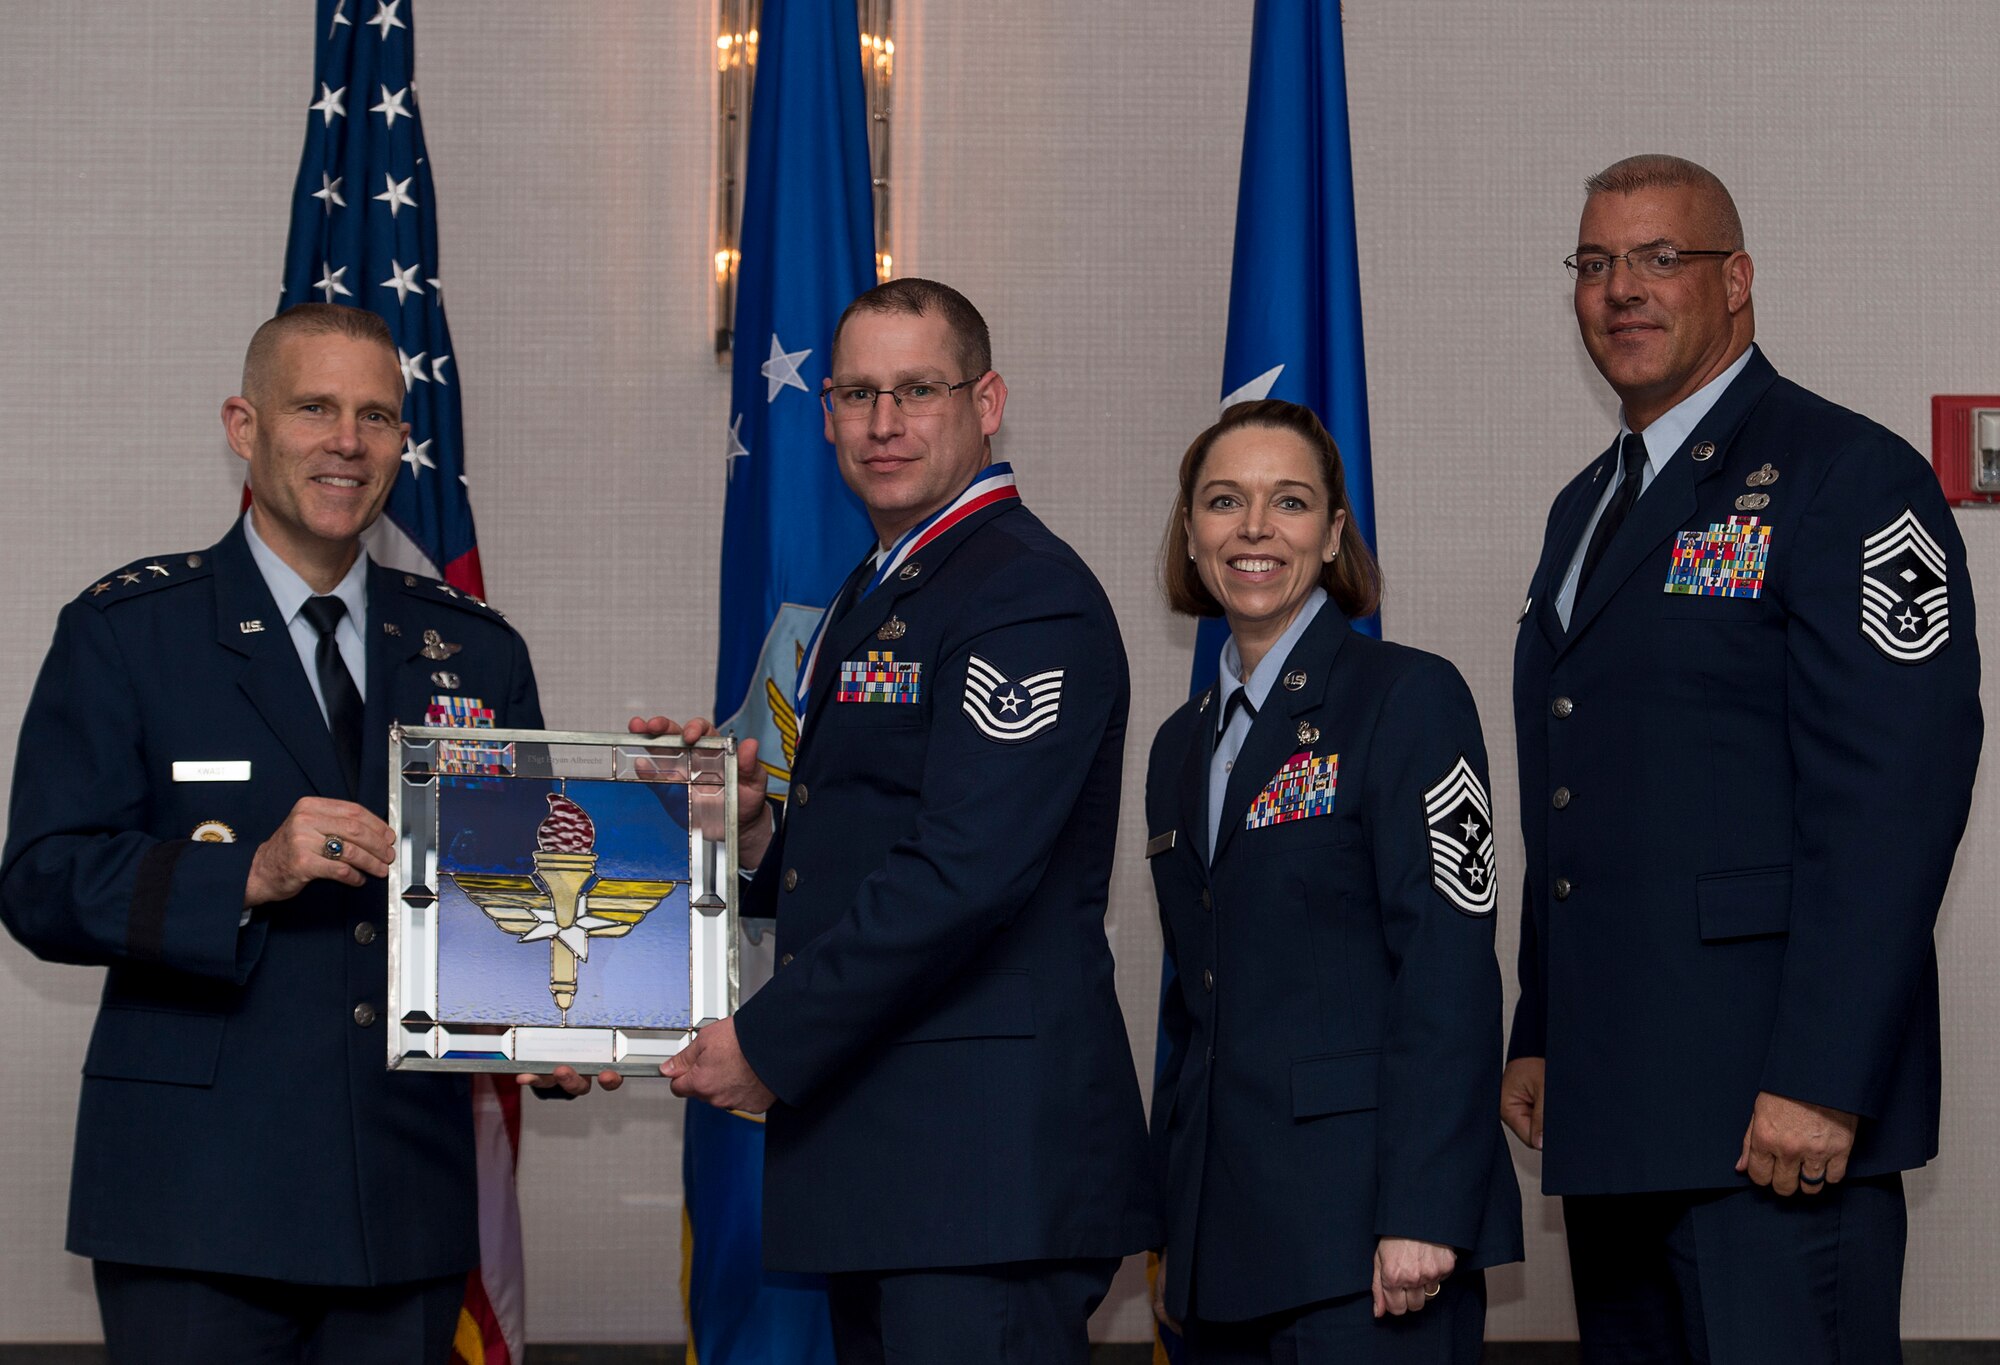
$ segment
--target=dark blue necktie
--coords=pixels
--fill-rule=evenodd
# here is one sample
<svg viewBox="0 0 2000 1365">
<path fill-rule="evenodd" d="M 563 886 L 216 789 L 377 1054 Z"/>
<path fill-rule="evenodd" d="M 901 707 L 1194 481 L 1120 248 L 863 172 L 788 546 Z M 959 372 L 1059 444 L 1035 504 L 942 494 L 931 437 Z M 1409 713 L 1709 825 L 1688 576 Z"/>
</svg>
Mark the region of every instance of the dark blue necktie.
<svg viewBox="0 0 2000 1365">
<path fill-rule="evenodd" d="M 334 631 L 347 610 L 343 599 L 331 596 L 313 596 L 303 604 L 302 612 L 319 633 L 315 664 L 326 709 L 327 721 L 350 797 L 359 795 L 359 772 L 363 731 L 363 701 L 339 651 Z"/>
<path fill-rule="evenodd" d="M 1647 451 L 1643 436 L 1628 431 L 1621 444 L 1622 480 L 1594 530 L 1581 565 L 1576 588 L 1576 599 L 1580 599 L 1585 586 L 1640 493 Z"/>
</svg>

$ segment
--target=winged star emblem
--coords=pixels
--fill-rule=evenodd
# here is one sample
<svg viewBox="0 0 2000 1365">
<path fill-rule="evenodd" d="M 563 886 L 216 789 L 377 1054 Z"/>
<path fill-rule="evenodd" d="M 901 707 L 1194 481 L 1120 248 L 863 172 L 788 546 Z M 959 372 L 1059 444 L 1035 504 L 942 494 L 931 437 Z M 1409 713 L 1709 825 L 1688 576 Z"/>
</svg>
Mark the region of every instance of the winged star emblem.
<svg viewBox="0 0 2000 1365">
<path fill-rule="evenodd" d="M 551 994 L 565 1024 L 576 993 L 579 966 L 588 960 L 590 939 L 623 937 L 677 888 L 679 882 L 597 877 L 596 827 L 587 812 L 564 792 L 547 793 L 549 812 L 538 827 L 532 875 L 453 873 L 450 879 L 501 929 L 524 943 L 549 941 Z"/>
</svg>

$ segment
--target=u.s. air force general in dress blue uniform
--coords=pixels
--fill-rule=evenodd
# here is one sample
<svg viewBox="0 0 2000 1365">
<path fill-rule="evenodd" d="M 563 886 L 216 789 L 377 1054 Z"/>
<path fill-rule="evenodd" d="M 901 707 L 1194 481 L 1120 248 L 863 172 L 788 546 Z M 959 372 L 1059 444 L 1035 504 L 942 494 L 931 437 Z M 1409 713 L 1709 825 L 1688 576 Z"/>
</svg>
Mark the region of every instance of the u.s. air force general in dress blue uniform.
<svg viewBox="0 0 2000 1365">
<path fill-rule="evenodd" d="M 77 1124 L 67 1247 L 98 1261 L 316 1285 L 378 1286 L 460 1275 L 479 1261 L 469 1091 L 465 1079 L 385 1070 L 385 887 L 314 880 L 295 899 L 243 911 L 252 854 L 305 796 L 352 800 L 383 814 L 390 722 L 422 723 L 434 696 L 476 697 L 495 710 L 498 725 L 540 726 L 536 686 L 524 642 L 493 610 L 433 580 L 368 564 L 365 576 L 365 724 L 358 792 L 350 792 L 311 681 L 239 524 L 213 549 L 139 560 L 95 583 L 63 609 L 21 731 L 0 892 L 0 911 L 13 934 L 43 959 L 109 967 L 86 1058 Z"/>
<path fill-rule="evenodd" d="M 1484 1305 L 1482 1268 L 1521 1258 L 1519 1189 L 1493 1113 L 1499 1090 L 1501 988 L 1494 951 L 1495 849 L 1483 738 L 1472 698 L 1455 669 L 1440 657 L 1360 635 L 1317 588 L 1290 629 L 1244 682 L 1254 709 L 1216 808 L 1210 797 L 1217 743 L 1237 740 L 1229 675 L 1167 719 L 1154 741 L 1147 775 L 1147 852 L 1178 983 L 1163 1001 L 1163 1042 L 1170 1058 L 1153 1096 L 1152 1133 L 1165 1175 L 1167 1308 L 1197 1345 L 1219 1325 L 1261 1319 L 1260 1333 L 1300 1332 L 1299 1360 L 1477 1359 Z M 1387 1235 L 1457 1248 L 1457 1270 L 1422 1312 L 1373 1322 L 1369 1295 L 1376 1244 Z M 1305 1308 L 1320 1317 L 1302 1327 L 1285 1317 Z"/>
<path fill-rule="evenodd" d="M 1103 924 L 1116 827 L 1129 682 L 1115 618 L 1093 574 L 1015 496 L 965 514 L 866 587 L 867 564 L 843 588 L 817 647 L 784 821 L 746 894 L 745 914 L 776 915 L 778 967 L 735 1017 L 744 1057 L 779 1101 L 767 1118 L 763 1253 L 771 1269 L 833 1273 L 836 1335 L 847 1311 L 897 1293 L 897 1272 L 961 1266 L 1041 1278 L 1034 1293 L 1068 1298 L 1055 1317 L 1076 1320 L 1075 1340 L 1026 1340 L 984 1319 L 930 1323 L 908 1359 L 1064 1362 L 1082 1347 L 1081 1314 L 1104 1293 L 1117 1258 L 1155 1243 L 1157 1228 L 1140 1097 Z"/>
<path fill-rule="evenodd" d="M 1565 1196 L 1584 1334 L 1648 1336 L 1638 1262 L 1661 1259 L 1661 1237 L 1639 1227 L 1656 1213 L 1687 1246 L 1733 1247 L 1741 1262 L 1703 1262 L 1694 1316 L 1707 1318 L 1716 1361 L 1893 1360 L 1904 1216 L 1898 1175 L 1937 1154 L 1940 1086 L 1939 1001 L 1933 927 L 1967 814 L 1982 730 L 1973 601 L 1962 542 L 1930 467 L 1896 435 L 1787 381 L 1754 349 L 1701 393 L 1648 429 L 1648 459 L 1659 467 L 1579 594 L 1563 589 L 1594 511 L 1622 473 L 1616 445 L 1558 495 L 1517 638 L 1515 697 L 1526 864 L 1520 998 L 1508 1055 L 1546 1058 L 1544 1190 Z M 1784 1202 L 1734 1172 L 1759 1091 L 1859 1114 L 1846 1183 Z M 1709 1192 L 1696 1197 L 1610 1204 L 1591 1199 L 1651 1192 Z M 1840 1285 L 1837 1316 L 1823 1295 L 1816 1309 L 1808 1280 Z"/>
</svg>

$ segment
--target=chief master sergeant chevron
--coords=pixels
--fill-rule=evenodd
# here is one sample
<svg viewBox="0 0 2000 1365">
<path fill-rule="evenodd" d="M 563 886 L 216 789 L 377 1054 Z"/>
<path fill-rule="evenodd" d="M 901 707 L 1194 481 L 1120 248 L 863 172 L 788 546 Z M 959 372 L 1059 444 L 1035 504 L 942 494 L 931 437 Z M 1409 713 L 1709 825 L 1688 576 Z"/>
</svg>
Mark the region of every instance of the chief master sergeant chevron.
<svg viewBox="0 0 2000 1365">
<path fill-rule="evenodd" d="M 1982 731 L 1974 608 L 1963 543 L 1932 471 L 1902 438 L 1782 378 L 1753 342 L 1752 265 L 1731 195 L 1710 171 L 1672 156 L 1636 156 L 1590 179 L 1571 270 L 1582 341 L 1622 404 L 1621 436 L 1557 496 L 1517 637 L 1514 692 L 1527 872 L 1518 1005 L 1503 1084 L 1502 1115 L 1523 1141 L 1542 1148 L 1544 1190 L 1562 1195 L 1584 1361 L 1785 1365 L 1896 1361 L 1906 1215 L 1900 1174 L 1937 1154 L 1940 1091 L 1939 991 L 1933 928 L 1967 814 Z"/>
<path fill-rule="evenodd" d="M 980 315 L 956 290 L 908 278 L 866 292 L 843 313 L 833 346 L 825 432 L 881 541 L 840 590 L 799 672 L 806 684 L 787 815 L 774 834 L 757 778 L 745 794 L 742 862 L 758 865 L 744 913 L 777 916 L 779 964 L 770 982 L 665 1067 L 678 1093 L 768 1114 L 764 1254 L 772 1269 L 828 1272 L 836 1352 L 844 1365 L 901 1361 L 982 1365 L 1084 1365 L 1087 1323 L 1121 1258 L 1159 1239 L 1140 1099 L 1103 926 L 1119 799 L 1129 677 L 1110 604 L 1087 566 L 1022 504 L 1008 465 L 987 463 L 1007 398 Z"/>
<path fill-rule="evenodd" d="M 525 645 L 493 610 L 433 580 L 383 569 L 360 552 L 359 535 L 379 515 L 400 465 L 402 381 L 389 329 L 372 312 L 308 303 L 262 325 L 247 350 L 242 391 L 222 408 L 228 443 L 248 462 L 255 507 L 213 548 L 144 558 L 94 582 L 64 608 L 22 726 L 0 889 L 0 916 L 42 958 L 109 968 L 86 1059 L 75 1143 L 67 1247 L 93 1260 L 101 1313 L 114 1365 L 215 1365 L 313 1360 L 400 1365 L 446 1359 L 467 1271 L 478 1262 L 471 1113 L 463 1079 L 386 1071 L 384 881 L 394 840 L 381 816 L 387 789 L 385 733 L 393 719 L 422 723 L 431 704 L 492 711 L 499 726 L 539 727 L 538 694 Z"/>
</svg>

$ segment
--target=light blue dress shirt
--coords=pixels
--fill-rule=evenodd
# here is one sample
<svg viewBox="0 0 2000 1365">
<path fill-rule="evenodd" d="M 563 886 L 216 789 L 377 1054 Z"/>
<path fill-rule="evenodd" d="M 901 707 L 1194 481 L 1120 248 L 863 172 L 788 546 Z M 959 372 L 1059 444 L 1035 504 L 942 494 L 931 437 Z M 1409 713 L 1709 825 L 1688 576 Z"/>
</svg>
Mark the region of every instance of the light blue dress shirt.
<svg viewBox="0 0 2000 1365">
<path fill-rule="evenodd" d="M 313 589 L 258 536 L 251 513 L 245 511 L 244 527 L 250 552 L 279 610 L 324 720 L 328 715 L 315 660 L 320 633 L 302 613 L 305 600 L 315 595 Z M 366 699 L 366 648 L 364 630 L 367 619 L 367 554 L 359 554 L 351 568 L 329 595 L 341 598 L 347 611 L 334 630 L 335 642 L 360 698 Z"/>
<path fill-rule="evenodd" d="M 1260 711 L 1295 645 L 1327 602 L 1329 597 L 1323 587 L 1315 586 L 1293 620 L 1246 680 L 1242 676 L 1242 659 L 1233 633 L 1222 647 L 1215 700 L 1217 718 L 1227 713 L 1228 701 L 1238 690 L 1247 691 L 1249 700 Z M 1254 719 L 1247 710 L 1239 709 L 1218 737 L 1210 763 L 1208 801 L 1208 857 L 1212 860 L 1219 838 L 1221 814 L 1231 771 Z"/>
<path fill-rule="evenodd" d="M 1648 452 L 1642 475 L 1641 496 L 1748 363 L 1756 347 L 1752 346 L 1722 373 L 1652 423 L 1641 435 Z M 1623 482 L 1622 464 L 1612 461 L 1611 476 L 1579 538 L 1554 602 L 1563 629 L 1568 630 L 1582 561 L 1596 527 L 1615 491 Z M 1621 442 L 1630 429 L 1622 415 L 1617 439 Z"/>
</svg>

